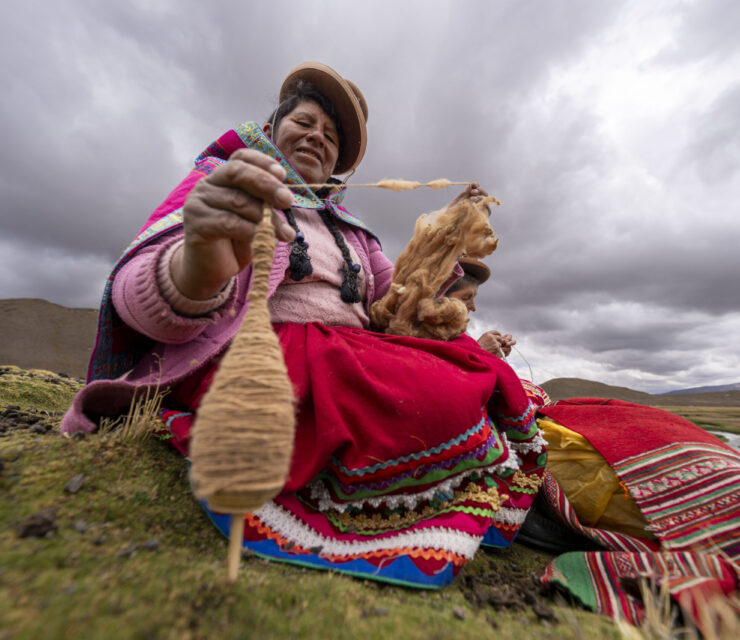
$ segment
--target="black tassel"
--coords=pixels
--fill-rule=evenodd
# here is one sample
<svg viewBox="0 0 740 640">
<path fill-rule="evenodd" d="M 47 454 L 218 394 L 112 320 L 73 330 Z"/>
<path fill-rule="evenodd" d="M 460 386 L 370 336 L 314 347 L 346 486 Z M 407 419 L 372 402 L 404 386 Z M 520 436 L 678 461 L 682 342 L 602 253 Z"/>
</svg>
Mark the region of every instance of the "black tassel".
<svg viewBox="0 0 740 640">
<path fill-rule="evenodd" d="M 332 214 L 326 210 L 321 210 L 319 214 L 332 235 L 345 261 L 343 269 L 344 276 L 340 292 L 340 297 L 343 302 L 350 304 L 361 302 L 363 301 L 359 294 L 357 282 L 357 275 L 361 269 L 361 265 L 352 262 L 350 251 L 341 232 L 338 228 Z"/>
<path fill-rule="evenodd" d="M 357 276 L 360 265 L 353 264 L 351 269 L 344 268 L 344 277 L 340 294 L 342 301 L 349 304 L 361 302 L 361 298 L 359 294 L 357 282 Z"/>
<path fill-rule="evenodd" d="M 290 273 L 291 280 L 299 281 L 314 272 L 307 251 L 309 245 L 305 240 L 305 236 L 299 229 L 291 210 L 289 208 L 285 213 L 287 221 L 297 234 L 292 244 L 291 252 L 289 257 Z"/>
<path fill-rule="evenodd" d="M 292 280 L 299 281 L 305 277 L 313 273 L 312 265 L 309 257 L 307 251 L 309 245 L 305 240 L 304 234 L 298 231 L 293 242 L 289 259 L 290 263 L 290 276 Z"/>
</svg>

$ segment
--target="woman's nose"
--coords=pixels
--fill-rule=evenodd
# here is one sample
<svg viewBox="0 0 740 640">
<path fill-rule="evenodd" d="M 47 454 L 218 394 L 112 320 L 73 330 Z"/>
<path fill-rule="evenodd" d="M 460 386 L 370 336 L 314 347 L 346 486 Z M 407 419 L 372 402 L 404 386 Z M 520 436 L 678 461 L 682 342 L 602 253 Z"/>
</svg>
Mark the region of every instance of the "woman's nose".
<svg viewBox="0 0 740 640">
<path fill-rule="evenodd" d="M 318 127 L 314 127 L 308 132 L 307 136 L 310 140 L 315 142 L 321 145 L 325 145 L 325 139 L 322 131 Z"/>
</svg>

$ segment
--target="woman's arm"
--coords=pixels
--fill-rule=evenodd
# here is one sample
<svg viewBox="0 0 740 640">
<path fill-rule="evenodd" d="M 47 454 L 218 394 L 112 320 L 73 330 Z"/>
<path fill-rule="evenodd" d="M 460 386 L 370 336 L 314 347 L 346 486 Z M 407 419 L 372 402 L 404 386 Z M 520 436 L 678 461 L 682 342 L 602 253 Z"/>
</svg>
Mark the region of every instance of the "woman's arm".
<svg viewBox="0 0 740 640">
<path fill-rule="evenodd" d="M 255 150 L 241 149 L 233 153 L 227 162 L 193 185 L 183 205 L 183 226 L 181 231 L 166 236 L 142 248 L 117 274 L 113 286 L 113 303 L 124 322 L 139 332 L 161 342 L 182 343 L 189 341 L 231 309 L 234 278 L 251 263 L 251 245 L 256 227 L 263 215 L 263 201 L 277 208 L 288 207 L 292 202 L 292 195 L 282 182 L 286 171 L 272 158 Z M 295 233 L 277 211 L 273 210 L 273 221 L 278 239 L 291 241 Z"/>
<path fill-rule="evenodd" d="M 232 313 L 234 304 L 234 278 L 228 281 L 225 287 L 212 298 L 205 300 L 190 300 L 177 290 L 170 275 L 170 264 L 173 253 L 182 245 L 182 231 L 167 235 L 140 249 L 120 270 L 115 277 L 112 290 L 112 300 L 118 314 L 125 323 L 140 333 L 160 342 L 174 344 L 185 343 L 197 336 L 207 326 L 216 322 L 226 314 Z"/>
<path fill-rule="evenodd" d="M 190 192 L 183 207 L 184 243 L 173 253 L 171 265 L 172 280 L 178 291 L 191 300 L 206 300 L 215 296 L 224 288 L 229 280 L 251 263 L 251 246 L 256 227 L 263 215 L 263 201 L 278 209 L 290 207 L 293 199 L 292 193 L 283 183 L 285 171 L 278 162 L 257 150 L 239 149 L 232 154 L 227 162 L 196 183 Z M 277 212 L 273 209 L 273 221 L 278 239 L 289 242 L 294 238 L 295 232 Z"/>
</svg>

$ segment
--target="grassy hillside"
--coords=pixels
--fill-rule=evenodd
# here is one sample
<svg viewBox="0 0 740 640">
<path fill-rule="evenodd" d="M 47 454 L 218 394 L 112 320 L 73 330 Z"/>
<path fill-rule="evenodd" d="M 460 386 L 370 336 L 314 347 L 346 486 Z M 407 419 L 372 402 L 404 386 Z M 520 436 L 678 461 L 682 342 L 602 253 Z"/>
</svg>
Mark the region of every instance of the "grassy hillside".
<svg viewBox="0 0 740 640">
<path fill-rule="evenodd" d="M 723 392 L 710 392 L 698 394 L 679 394 L 651 395 L 626 388 L 607 385 L 596 382 L 574 378 L 561 378 L 545 382 L 542 386 L 553 400 L 561 400 L 578 397 L 590 397 L 622 400 L 656 407 L 684 417 L 703 429 L 724 431 L 740 435 L 740 392 L 735 391 Z"/>
<path fill-rule="evenodd" d="M 0 365 L 13 365 L 28 369 L 40 369 L 65 373 L 71 376 L 82 377 L 86 375 L 89 357 L 94 344 L 97 326 L 97 311 L 93 309 L 72 309 L 38 299 L 0 299 Z"/>
<path fill-rule="evenodd" d="M 215 530 L 190 494 L 185 460 L 159 439 L 124 442 L 119 432 L 67 438 L 57 432 L 61 413 L 82 383 L 47 372 L 3 367 L 0 385 L 0 639 L 111 638 L 433 638 L 518 639 L 527 638 L 620 637 L 610 620 L 554 601 L 535 587 L 535 578 L 551 557 L 516 544 L 508 551 L 481 551 L 451 586 L 435 592 L 413 590 L 245 557 L 236 585 L 225 582 L 226 542 Z"/>
</svg>

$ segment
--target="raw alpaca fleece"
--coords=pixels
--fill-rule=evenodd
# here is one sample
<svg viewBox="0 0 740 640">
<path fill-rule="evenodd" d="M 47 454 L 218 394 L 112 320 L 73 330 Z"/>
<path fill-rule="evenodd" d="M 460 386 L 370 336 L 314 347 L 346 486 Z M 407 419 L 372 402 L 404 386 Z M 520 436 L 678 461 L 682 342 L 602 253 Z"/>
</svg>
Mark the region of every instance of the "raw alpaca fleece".
<svg viewBox="0 0 740 640">
<path fill-rule="evenodd" d="M 436 296 L 449 277 L 462 253 L 475 258 L 483 257 L 495 251 L 498 241 L 490 225 L 486 203 L 497 203 L 495 198 L 489 197 L 477 202 L 465 199 L 433 214 L 420 216 L 416 223 L 413 237 L 395 263 L 391 287 L 388 293 L 371 307 L 370 316 L 375 330 L 391 334 L 448 341 L 455 338 L 465 331 L 468 321 L 467 309 L 460 300 Z"/>
</svg>

